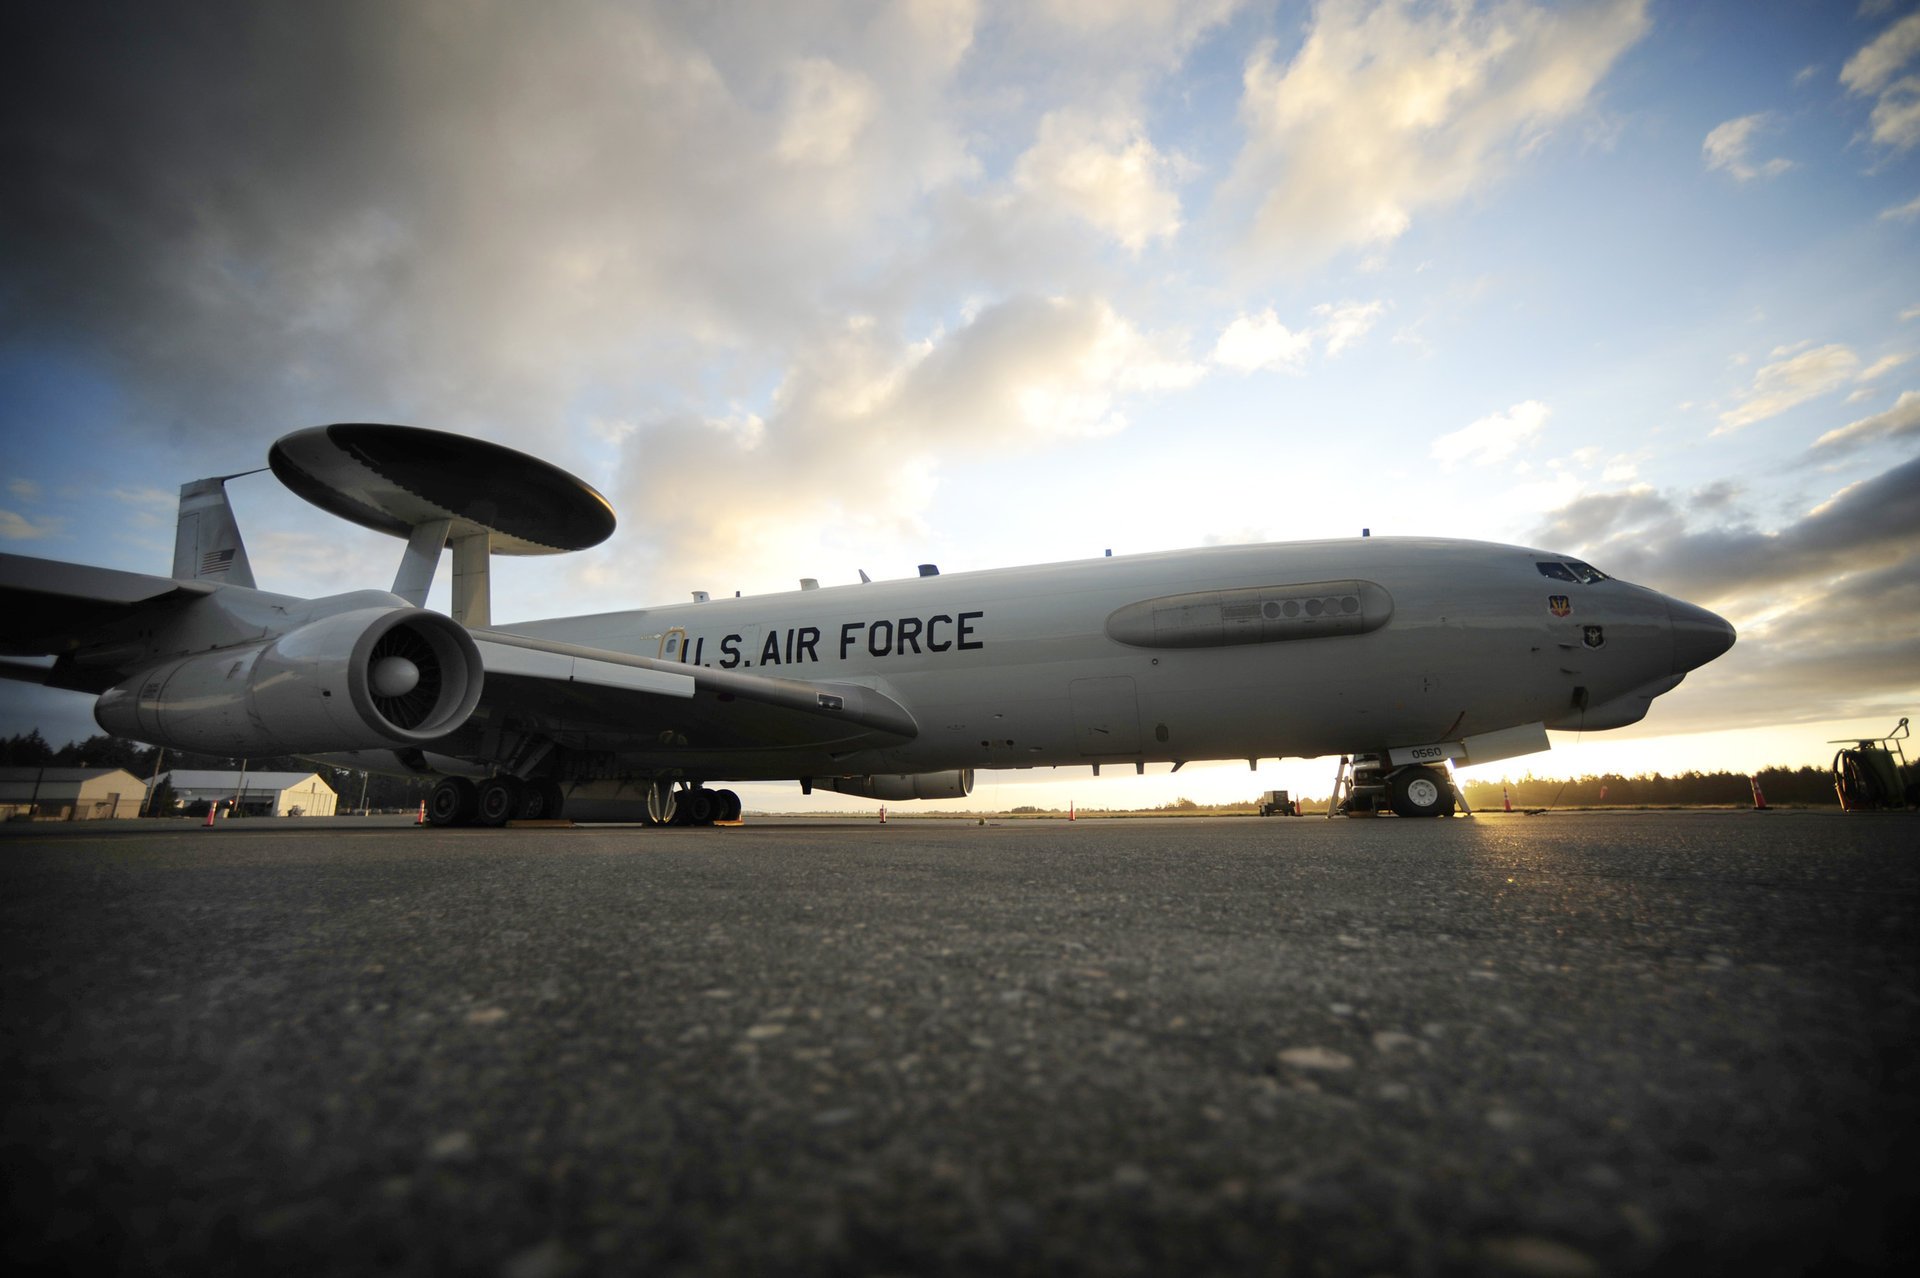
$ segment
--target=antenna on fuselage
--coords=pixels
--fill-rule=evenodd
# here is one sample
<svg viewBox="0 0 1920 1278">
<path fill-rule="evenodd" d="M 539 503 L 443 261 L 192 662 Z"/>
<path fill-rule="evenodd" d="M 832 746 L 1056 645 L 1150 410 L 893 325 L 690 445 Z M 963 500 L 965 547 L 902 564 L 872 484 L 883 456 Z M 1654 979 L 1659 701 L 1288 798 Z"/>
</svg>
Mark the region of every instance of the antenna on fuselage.
<svg viewBox="0 0 1920 1278">
<path fill-rule="evenodd" d="M 610 537 L 616 522 L 609 502 L 586 482 L 536 457 L 484 441 L 421 428 L 361 423 L 316 427 L 284 436 L 269 451 L 269 466 L 288 488 L 319 507 L 347 520 L 407 540 L 392 592 L 416 607 L 424 607 L 444 547 L 454 548 L 451 616 L 465 626 L 490 626 L 490 558 L 492 554 L 535 555 L 586 549 Z"/>
</svg>

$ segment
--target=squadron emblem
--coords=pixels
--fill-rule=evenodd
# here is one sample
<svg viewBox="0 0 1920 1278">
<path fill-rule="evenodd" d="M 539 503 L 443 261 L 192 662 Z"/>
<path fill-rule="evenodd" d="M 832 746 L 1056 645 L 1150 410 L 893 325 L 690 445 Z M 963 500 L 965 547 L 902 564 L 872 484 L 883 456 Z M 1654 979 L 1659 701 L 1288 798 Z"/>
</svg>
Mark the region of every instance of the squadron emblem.
<svg viewBox="0 0 1920 1278">
<path fill-rule="evenodd" d="M 1567 617 L 1571 611 L 1570 597 L 1564 595 L 1551 595 L 1548 600 L 1551 613 L 1556 617 Z"/>
<path fill-rule="evenodd" d="M 1591 625 L 1583 627 L 1583 641 L 1586 646 L 1592 649 L 1598 649 L 1604 646 L 1605 640 L 1602 626 L 1596 625 Z"/>
</svg>

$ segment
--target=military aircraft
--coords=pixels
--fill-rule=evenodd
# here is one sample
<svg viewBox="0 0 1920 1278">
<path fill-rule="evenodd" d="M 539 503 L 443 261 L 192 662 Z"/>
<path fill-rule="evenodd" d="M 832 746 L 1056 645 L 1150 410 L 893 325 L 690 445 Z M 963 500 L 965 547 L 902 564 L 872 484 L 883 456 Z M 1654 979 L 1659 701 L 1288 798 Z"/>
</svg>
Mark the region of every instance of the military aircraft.
<svg viewBox="0 0 1920 1278">
<path fill-rule="evenodd" d="M 1547 729 L 1602 730 L 1640 721 L 1654 699 L 1733 645 L 1734 629 L 1718 616 L 1557 553 L 1472 541 L 1389 537 L 1212 547 L 944 575 L 924 564 L 917 577 L 771 594 L 497 625 L 490 620 L 489 556 L 582 550 L 612 535 L 614 512 L 591 486 L 549 463 L 486 441 L 399 425 L 341 424 L 296 431 L 273 444 L 268 466 L 291 489 L 329 512 L 407 540 L 393 588 L 307 599 L 257 589 L 221 476 L 183 485 L 172 574 L 165 577 L 0 555 L 0 673 L 97 695 L 95 718 L 109 733 L 163 745 L 239 756 L 293 753 L 381 771 L 440 777 L 427 803 L 433 823 L 453 826 L 561 816 L 699 825 L 738 818 L 740 799 L 715 782 L 780 780 L 888 801 L 966 796 L 977 769 L 1133 765 L 1345 753 L 1365 760 L 1346 805 L 1419 818 L 1455 810 L 1449 768 L 1548 749 Z M 451 616 L 423 608 L 446 547 L 454 560 Z"/>
</svg>

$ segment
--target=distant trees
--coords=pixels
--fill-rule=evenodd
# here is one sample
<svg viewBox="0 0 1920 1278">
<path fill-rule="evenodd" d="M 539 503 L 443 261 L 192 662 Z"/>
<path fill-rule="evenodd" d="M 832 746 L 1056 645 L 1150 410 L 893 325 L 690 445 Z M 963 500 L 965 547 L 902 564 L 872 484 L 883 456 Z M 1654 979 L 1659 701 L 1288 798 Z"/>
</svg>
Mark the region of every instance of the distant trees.
<svg viewBox="0 0 1920 1278">
<path fill-rule="evenodd" d="M 1501 807 L 1504 783 L 1515 808 L 1586 807 L 1748 806 L 1752 801 L 1749 777 L 1744 773 L 1691 771 L 1673 776 L 1658 773 L 1627 776 L 1612 773 L 1567 779 L 1537 778 L 1530 774 L 1508 781 L 1469 781 L 1464 788 L 1469 804 L 1476 809 Z M 1828 770 L 1809 765 L 1798 768 L 1765 768 L 1756 775 L 1769 804 L 1814 805 L 1838 804 Z"/>
</svg>

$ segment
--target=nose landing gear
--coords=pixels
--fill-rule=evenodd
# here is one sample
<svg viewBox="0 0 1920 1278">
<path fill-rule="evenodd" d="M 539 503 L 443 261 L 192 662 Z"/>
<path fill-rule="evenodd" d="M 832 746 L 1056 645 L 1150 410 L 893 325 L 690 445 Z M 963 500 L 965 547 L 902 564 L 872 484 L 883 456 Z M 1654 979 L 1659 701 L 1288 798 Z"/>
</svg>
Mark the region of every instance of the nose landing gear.
<svg viewBox="0 0 1920 1278">
<path fill-rule="evenodd" d="M 1449 772 L 1426 765 L 1412 765 L 1389 770 L 1380 754 L 1342 756 L 1328 815 L 1367 816 L 1389 812 L 1402 817 L 1438 817 L 1451 815 L 1457 807 L 1457 792 Z"/>
</svg>

